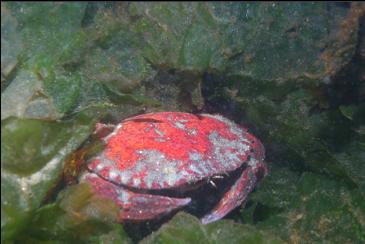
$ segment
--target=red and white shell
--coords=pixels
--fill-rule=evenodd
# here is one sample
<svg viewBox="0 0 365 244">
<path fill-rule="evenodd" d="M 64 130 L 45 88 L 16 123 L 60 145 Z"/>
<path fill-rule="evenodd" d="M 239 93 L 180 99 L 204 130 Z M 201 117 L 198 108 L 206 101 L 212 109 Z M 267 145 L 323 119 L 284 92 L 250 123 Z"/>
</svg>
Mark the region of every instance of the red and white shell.
<svg viewBox="0 0 365 244">
<path fill-rule="evenodd" d="M 197 182 L 202 179 L 227 172 L 233 171 L 245 163 L 255 169 L 255 165 L 263 161 L 264 149 L 260 141 L 241 127 L 221 116 L 205 114 L 197 115 L 179 112 L 161 112 L 141 115 L 126 119 L 115 127 L 113 132 L 103 139 L 106 143 L 105 148 L 88 166 L 90 171 L 113 183 L 139 189 L 162 189 L 175 188 L 185 184 Z"/>
</svg>

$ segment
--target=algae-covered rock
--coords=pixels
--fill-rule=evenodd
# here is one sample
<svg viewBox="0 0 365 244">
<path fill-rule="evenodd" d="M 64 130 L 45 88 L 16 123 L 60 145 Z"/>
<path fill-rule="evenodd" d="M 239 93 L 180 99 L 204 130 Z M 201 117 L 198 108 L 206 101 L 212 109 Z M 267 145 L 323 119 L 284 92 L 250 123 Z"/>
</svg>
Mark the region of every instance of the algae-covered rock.
<svg viewBox="0 0 365 244">
<path fill-rule="evenodd" d="M 86 3 L 61 3 L 57 5 L 50 3 L 29 4 L 13 3 L 6 3 L 7 13 L 4 9 L 4 18 L 8 12 L 12 14 L 20 27 L 13 31 L 17 36 L 16 42 L 24 43 L 24 47 L 16 49 L 21 63 L 13 77 L 4 78 L 9 89 L 5 89 L 2 95 L 2 106 L 6 110 L 2 116 L 2 120 L 11 115 L 28 118 L 39 118 L 58 119 L 73 112 L 82 110 L 90 106 L 98 106 L 111 103 L 103 86 L 110 85 L 113 91 L 116 87 L 128 94 L 136 89 L 142 79 L 154 74 L 150 67 L 138 52 L 122 43 L 116 43 L 109 49 L 105 51 L 98 48 L 97 33 L 83 28 L 82 24 L 85 13 Z M 134 99 L 133 93 L 124 99 L 121 103 L 130 102 L 140 104 L 148 103 L 149 99 L 143 99 L 142 94 L 135 94 L 141 96 Z M 14 102 L 13 98 L 22 101 Z M 7 26 L 2 26 L 2 31 Z"/>
<path fill-rule="evenodd" d="M 7 84 L 5 83 L 6 77 L 8 77 L 14 70 L 18 62 L 18 56 L 21 51 L 23 46 L 20 37 L 19 32 L 17 32 L 18 23 L 16 19 L 12 15 L 10 11 L 6 8 L 5 4 L 1 3 L 1 92 L 5 88 Z"/>
<path fill-rule="evenodd" d="M 13 3 L 2 3 L 2 85 L 1 105 L 2 133 L 2 241 L 35 242 L 117 242 L 130 241 L 122 227 L 114 222 L 114 204 L 96 198 L 87 186 L 80 186 L 62 191 L 57 200 L 40 205 L 62 171 L 63 159 L 91 134 L 91 124 L 104 113 L 114 116 L 111 120 L 120 120 L 128 115 L 154 110 L 179 110 L 199 112 L 222 113 L 251 129 L 265 144 L 268 164 L 272 167 L 269 175 L 255 191 L 241 214 L 230 216 L 242 224 L 224 220 L 205 226 L 190 215 L 180 214 L 147 238 L 143 242 L 173 243 L 201 242 L 218 243 L 226 241 L 259 243 L 284 241 L 293 242 L 364 242 L 364 151 L 363 75 L 360 63 L 364 57 L 363 18 L 365 7 L 364 3 L 187 3 Z"/>
<path fill-rule="evenodd" d="M 311 173 L 304 173 L 299 175 L 284 168 L 273 167 L 271 173 L 263 182 L 257 191 L 252 194 L 253 203 L 250 207 L 254 209 L 252 214 L 249 209 L 242 212 L 245 221 L 254 223 L 257 228 L 277 234 L 284 240 L 291 242 L 295 242 L 300 241 L 306 243 L 321 242 L 325 241 L 334 242 L 360 243 L 364 241 L 364 229 L 365 206 L 361 192 L 357 189 L 353 189 L 344 183 L 315 174 Z"/>
<path fill-rule="evenodd" d="M 79 50 L 74 47 L 81 48 L 83 36 L 82 32 L 80 32 L 81 22 L 85 8 L 85 4 L 81 3 L 63 3 L 59 4 L 47 3 L 34 4 L 12 3 L 7 3 L 5 7 L 9 8 L 12 14 L 18 21 L 20 28 L 20 34 L 23 41 L 24 47 L 22 55 L 24 59 L 31 59 L 26 62 L 38 64 L 50 65 L 50 63 L 61 62 L 65 61 L 76 54 L 73 50 Z"/>
<path fill-rule="evenodd" d="M 26 119 L 8 118 L 1 123 L 1 199 L 1 226 L 2 240 L 11 240 L 16 236 L 20 234 L 22 230 L 27 229 L 29 221 L 32 217 L 34 212 L 39 207 L 49 191 L 57 182 L 61 175 L 63 170 L 63 161 L 67 155 L 78 147 L 87 137 L 90 133 L 93 122 L 92 118 L 79 115 L 77 120 L 66 122 L 50 122 L 38 120 Z"/>
<path fill-rule="evenodd" d="M 128 237 L 125 233 L 121 225 L 116 223 L 116 217 L 119 210 L 115 204 L 110 200 L 98 197 L 93 192 L 91 187 L 86 184 L 82 184 L 70 187 L 66 190 L 60 193 L 55 203 L 44 206 L 36 211 L 29 227 L 18 240 L 25 242 L 32 240 L 38 241 L 38 242 L 51 240 L 63 243 L 98 243 L 102 242 L 111 243 L 130 243 Z"/>
<path fill-rule="evenodd" d="M 49 119 L 56 119 L 60 117 L 56 107 L 51 98 L 44 92 L 44 88 L 41 81 L 37 79 L 36 75 L 33 73 L 25 70 L 21 70 L 15 78 L 1 95 L 1 120 L 5 119 L 11 116 L 15 116 L 19 118 L 26 118 Z"/>
<path fill-rule="evenodd" d="M 215 71 L 246 76 L 254 79 L 273 80 L 284 80 L 303 77 L 323 79 L 329 74 L 325 69 L 325 62 L 318 57 L 333 42 L 338 24 L 346 17 L 346 11 L 337 5 L 319 4 L 285 3 L 229 3 L 225 4 L 207 3 L 132 3 L 127 8 L 128 16 L 120 20 L 120 25 L 128 26 L 129 34 L 122 37 L 141 50 L 142 56 L 159 68 L 186 70 L 201 73 L 207 71 Z M 346 60 L 341 56 L 341 65 L 346 64 L 354 53 L 355 47 L 346 49 Z M 353 44 L 356 39 L 356 32 L 352 32 L 351 39 Z"/>
<path fill-rule="evenodd" d="M 156 232 L 142 240 L 141 243 L 158 243 L 162 244 L 175 243 L 220 243 L 228 241 L 232 243 L 283 243 L 283 241 L 269 233 L 264 231 L 257 230 L 253 227 L 248 225 L 244 225 L 225 220 L 207 225 L 203 225 L 199 220 L 191 215 L 184 213 L 179 213 L 174 218 L 164 225 Z"/>
</svg>

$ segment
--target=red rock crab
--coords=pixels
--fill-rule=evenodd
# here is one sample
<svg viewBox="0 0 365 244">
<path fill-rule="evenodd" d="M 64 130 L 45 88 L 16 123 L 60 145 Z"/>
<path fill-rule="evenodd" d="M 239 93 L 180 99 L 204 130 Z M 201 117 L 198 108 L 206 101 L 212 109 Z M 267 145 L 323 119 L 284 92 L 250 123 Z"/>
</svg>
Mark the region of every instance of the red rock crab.
<svg viewBox="0 0 365 244">
<path fill-rule="evenodd" d="M 191 198 L 187 197 L 178 198 L 152 193 L 156 190 L 177 189 L 218 177 L 241 168 L 244 168 L 233 184 L 223 195 L 214 208 L 200 220 L 205 224 L 221 219 L 232 210 L 246 201 L 247 197 L 261 178 L 267 174 L 267 168 L 264 162 L 264 148 L 260 141 L 244 129 L 222 116 L 205 114 L 197 115 L 179 112 L 160 112 L 141 115 L 126 119 L 114 127 L 107 133 L 107 126 L 99 124 L 96 133 L 100 134 L 105 144 L 105 149 L 90 161 L 88 165 L 88 172 L 81 177 L 81 181 L 86 181 L 90 183 L 97 194 L 112 199 L 120 208 L 119 221 L 129 220 L 133 221 L 154 219 L 191 203 Z"/>
</svg>

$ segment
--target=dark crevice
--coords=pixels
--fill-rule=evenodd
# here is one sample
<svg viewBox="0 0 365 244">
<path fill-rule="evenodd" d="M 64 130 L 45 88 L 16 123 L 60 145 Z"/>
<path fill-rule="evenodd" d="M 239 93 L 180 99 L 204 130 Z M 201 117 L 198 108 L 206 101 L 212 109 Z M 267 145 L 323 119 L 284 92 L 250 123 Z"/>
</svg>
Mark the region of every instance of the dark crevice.
<svg viewBox="0 0 365 244">
<path fill-rule="evenodd" d="M 81 21 L 81 27 L 84 28 L 89 26 L 93 24 L 94 20 L 94 18 L 99 8 L 99 5 L 93 2 L 89 2 L 86 7 L 84 15 Z"/>
<path fill-rule="evenodd" d="M 336 108 L 341 105 L 345 105 L 358 104 L 365 101 L 364 91 L 365 89 L 364 83 L 365 75 L 365 58 L 362 53 L 364 48 L 365 42 L 365 16 L 361 16 L 359 20 L 359 24 L 358 29 L 356 46 L 354 55 L 349 63 L 348 63 L 337 73 L 332 78 L 332 82 L 327 88 L 326 93 L 330 101 L 331 108 Z"/>
</svg>

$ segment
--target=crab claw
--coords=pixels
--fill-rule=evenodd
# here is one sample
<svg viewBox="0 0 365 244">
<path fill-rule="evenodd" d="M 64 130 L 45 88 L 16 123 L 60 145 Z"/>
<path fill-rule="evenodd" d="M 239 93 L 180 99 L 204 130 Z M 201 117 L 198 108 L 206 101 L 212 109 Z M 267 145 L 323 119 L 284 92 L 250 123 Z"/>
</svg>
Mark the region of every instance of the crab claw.
<svg viewBox="0 0 365 244">
<path fill-rule="evenodd" d="M 201 220 L 203 224 L 207 224 L 213 222 L 222 218 L 232 210 L 246 201 L 248 194 L 252 191 L 256 184 L 257 178 L 252 168 L 251 167 L 247 167 L 232 187 L 225 193 L 223 197 L 214 208 L 211 212 L 204 216 Z"/>
<path fill-rule="evenodd" d="M 116 185 L 101 178 L 93 173 L 88 173 L 82 177 L 82 181 L 88 182 L 94 190 L 96 194 L 113 200 L 120 208 L 118 219 L 119 223 L 125 220 L 135 221 L 153 219 L 166 214 L 172 211 L 188 204 L 192 200 L 189 198 L 175 198 L 163 196 L 148 194 L 135 193 L 122 187 L 123 186 Z"/>
</svg>

